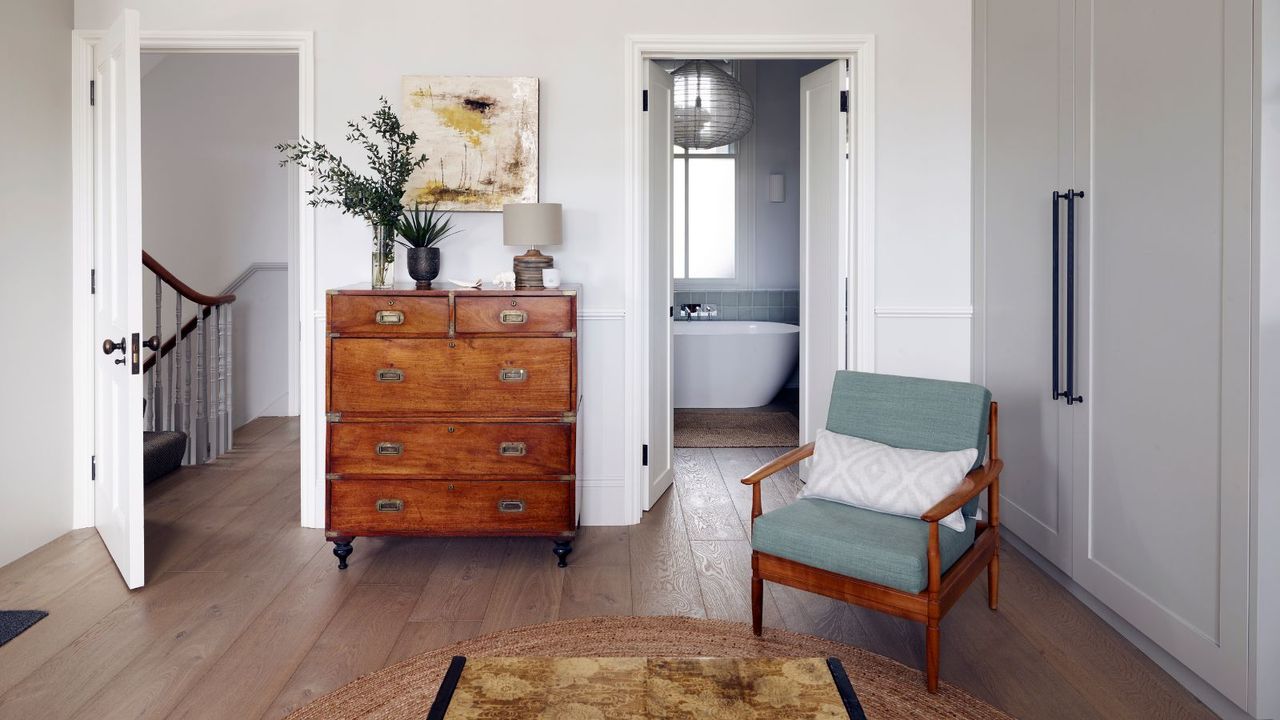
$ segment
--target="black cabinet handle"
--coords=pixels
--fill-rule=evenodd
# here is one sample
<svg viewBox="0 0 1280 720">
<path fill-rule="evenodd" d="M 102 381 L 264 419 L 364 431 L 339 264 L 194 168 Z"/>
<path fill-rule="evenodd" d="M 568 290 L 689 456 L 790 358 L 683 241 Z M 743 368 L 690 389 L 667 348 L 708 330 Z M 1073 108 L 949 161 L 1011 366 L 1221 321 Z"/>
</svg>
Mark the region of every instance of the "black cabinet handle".
<svg viewBox="0 0 1280 720">
<path fill-rule="evenodd" d="M 1052 262 L 1052 312 L 1051 316 L 1052 336 L 1051 352 L 1052 378 L 1051 399 L 1056 400 L 1062 396 L 1060 389 L 1060 272 L 1059 264 L 1060 252 L 1060 202 L 1064 195 L 1056 190 L 1052 194 Z"/>
<path fill-rule="evenodd" d="M 1085 192 L 1068 189 L 1065 193 L 1054 191 L 1053 196 L 1052 269 L 1053 274 L 1052 287 L 1052 345 L 1053 399 L 1063 398 L 1070 405 L 1083 402 L 1083 397 L 1076 394 L 1075 387 L 1075 200 L 1085 196 Z M 1059 333 L 1060 306 L 1059 229 L 1060 225 L 1059 204 L 1064 199 L 1067 205 L 1066 280 L 1066 389 L 1060 391 L 1059 379 L 1060 373 L 1060 356 Z"/>
</svg>

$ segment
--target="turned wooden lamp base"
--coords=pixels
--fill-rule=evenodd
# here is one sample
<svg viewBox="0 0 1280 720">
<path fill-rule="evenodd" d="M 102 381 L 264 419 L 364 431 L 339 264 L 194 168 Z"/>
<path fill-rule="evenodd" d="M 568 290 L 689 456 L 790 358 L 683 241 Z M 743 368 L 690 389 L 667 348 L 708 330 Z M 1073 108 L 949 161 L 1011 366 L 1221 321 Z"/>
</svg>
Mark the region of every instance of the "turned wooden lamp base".
<svg viewBox="0 0 1280 720">
<path fill-rule="evenodd" d="M 531 247 L 526 253 L 513 257 L 513 269 L 515 276 L 515 289 L 544 289 L 542 271 L 548 268 L 553 268 L 554 257 L 542 254 L 537 248 Z"/>
</svg>

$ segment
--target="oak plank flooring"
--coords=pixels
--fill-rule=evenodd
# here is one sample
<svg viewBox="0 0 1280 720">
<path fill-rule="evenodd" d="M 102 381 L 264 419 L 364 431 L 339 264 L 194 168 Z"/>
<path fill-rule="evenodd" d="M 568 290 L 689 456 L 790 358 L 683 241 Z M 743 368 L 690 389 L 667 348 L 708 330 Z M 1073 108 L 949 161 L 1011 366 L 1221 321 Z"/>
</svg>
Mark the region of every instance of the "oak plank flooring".
<svg viewBox="0 0 1280 720">
<path fill-rule="evenodd" d="M 298 528 L 298 420 L 264 417 L 237 431 L 236 448 L 212 465 L 183 469 L 147 488 L 148 586 L 127 591 L 94 530 L 75 530 L 0 569 L 0 606 L 46 608 L 50 616 L 0 649 L 0 718 L 149 717 L 273 718 L 362 674 L 490 630 L 563 618 L 599 615 L 684 615 L 745 621 L 749 618 L 750 492 L 738 479 L 788 448 L 678 449 L 675 483 L 638 525 L 621 528 L 582 528 L 566 569 L 557 569 L 546 539 L 357 539 L 349 570 L 340 572 L 320 530 Z M 987 610 L 984 583 L 976 582 L 942 623 L 942 678 L 1021 718 L 1211 718 L 1209 710 L 1027 559 L 1005 545 L 1000 612 Z M 910 623 L 771 583 L 766 585 L 765 624 L 847 642 L 918 667 L 923 653 L 923 630 Z M 765 511 L 790 502 L 803 484 L 791 468 L 760 484 Z"/>
</svg>

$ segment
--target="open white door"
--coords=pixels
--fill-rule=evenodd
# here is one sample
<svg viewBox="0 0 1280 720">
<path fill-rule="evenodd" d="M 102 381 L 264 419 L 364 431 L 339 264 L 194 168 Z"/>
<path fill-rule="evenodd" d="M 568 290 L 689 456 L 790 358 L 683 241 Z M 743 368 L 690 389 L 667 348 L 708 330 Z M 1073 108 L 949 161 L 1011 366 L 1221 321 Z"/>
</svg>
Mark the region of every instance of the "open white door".
<svg viewBox="0 0 1280 720">
<path fill-rule="evenodd" d="M 647 446 L 648 479 L 645 509 L 651 508 L 672 483 L 673 410 L 672 355 L 672 215 L 673 80 L 669 74 L 652 61 L 647 61 L 647 110 L 643 113 L 645 125 L 644 139 L 647 144 L 648 186 L 647 228 L 648 232 L 648 370 L 647 374 L 648 438 Z"/>
<path fill-rule="evenodd" d="M 802 297 L 800 316 L 800 444 L 815 440 L 817 429 L 825 427 L 830 393 L 835 372 L 842 364 L 845 327 L 847 320 L 843 265 L 847 210 L 845 146 L 847 113 L 841 110 L 841 92 L 844 87 L 846 72 L 843 61 L 835 61 L 801 78 L 800 226 L 800 281 Z"/>
<path fill-rule="evenodd" d="M 95 337 L 103 342 L 101 353 L 95 351 L 95 525 L 129 588 L 138 588 L 144 583 L 144 536 L 142 442 L 143 438 L 143 389 L 140 369 L 142 312 L 139 24 L 137 12 L 126 9 L 94 51 L 94 267 L 97 281 L 94 302 Z"/>
</svg>

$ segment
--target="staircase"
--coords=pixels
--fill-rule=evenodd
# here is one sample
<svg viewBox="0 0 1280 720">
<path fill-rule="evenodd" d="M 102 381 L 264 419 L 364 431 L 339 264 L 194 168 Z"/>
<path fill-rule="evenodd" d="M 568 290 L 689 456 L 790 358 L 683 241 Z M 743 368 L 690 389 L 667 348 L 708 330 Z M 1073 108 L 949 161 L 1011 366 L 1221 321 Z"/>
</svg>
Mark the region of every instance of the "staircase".
<svg viewBox="0 0 1280 720">
<path fill-rule="evenodd" d="M 144 476 L 147 483 L 164 476 L 181 465 L 193 465 L 211 462 L 232 448 L 232 391 L 233 387 L 232 312 L 235 294 L 209 296 L 194 290 L 144 251 L 141 260 L 155 278 L 155 321 L 152 351 L 143 363 L 145 400 Z M 172 334 L 164 341 L 163 315 L 166 290 L 172 294 Z"/>
</svg>

